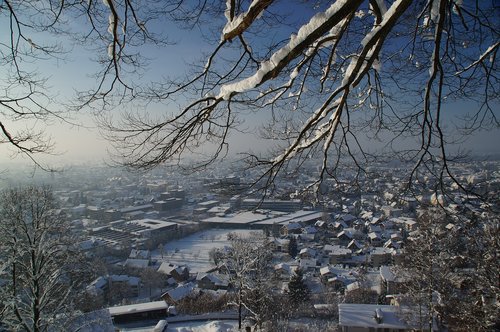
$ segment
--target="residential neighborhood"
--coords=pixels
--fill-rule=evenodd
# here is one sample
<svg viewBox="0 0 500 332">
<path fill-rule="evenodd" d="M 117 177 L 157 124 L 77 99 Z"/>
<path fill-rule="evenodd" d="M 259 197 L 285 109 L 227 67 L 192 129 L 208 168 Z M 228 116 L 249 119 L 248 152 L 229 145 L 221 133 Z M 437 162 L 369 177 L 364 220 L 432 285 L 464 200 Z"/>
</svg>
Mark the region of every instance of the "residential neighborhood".
<svg viewBox="0 0 500 332">
<path fill-rule="evenodd" d="M 246 327 L 260 324 L 260 316 L 254 313 L 249 304 L 244 304 L 242 312 L 236 304 L 245 274 L 228 258 L 238 254 L 236 245 L 241 241 L 252 250 L 260 246 L 270 255 L 258 280 L 252 271 L 252 282 L 265 283 L 269 299 L 289 298 L 293 291 L 289 286 L 295 276 L 300 274 L 305 293 L 287 304 L 288 313 L 275 313 L 286 317 L 288 326 L 309 326 L 312 320 L 326 330 L 351 331 L 409 331 L 418 330 L 446 331 L 449 327 L 439 314 L 438 302 L 419 303 L 409 287 L 422 271 L 407 269 L 407 263 L 415 264 L 418 254 L 410 244 L 420 238 L 428 219 L 442 231 L 455 237 L 468 236 L 463 229 L 468 214 L 487 222 L 498 219 L 498 200 L 488 203 L 453 190 L 453 183 L 445 198 L 423 188 L 409 197 L 397 167 L 390 168 L 381 165 L 372 167 L 379 176 L 358 180 L 359 186 L 346 186 L 347 182 L 355 175 L 346 172 L 346 178 L 338 182 L 326 181 L 321 201 L 311 200 L 307 194 L 296 193 L 295 186 L 298 182 L 307 183 L 309 177 L 304 174 L 292 181 L 283 180 L 282 188 L 271 197 L 253 198 L 244 185 L 252 181 L 252 173 L 239 177 L 224 172 L 192 175 L 187 177 L 159 171 L 138 175 L 106 169 L 92 170 L 84 167 L 53 181 L 53 187 L 62 212 L 70 222 L 71 230 L 80 240 L 76 246 L 93 265 L 92 278 L 84 289 L 86 304 L 82 309 L 88 313 L 109 310 L 108 323 L 116 329 L 126 331 L 129 326 L 155 326 L 162 319 L 168 325 L 184 316 L 194 321 L 209 314 L 215 319 L 242 319 Z M 494 197 L 500 190 L 498 163 L 486 162 L 484 173 L 475 174 L 472 165 L 463 165 L 463 179 L 475 190 Z M 454 261 L 449 277 L 456 279 L 456 291 L 466 296 L 468 290 L 459 285 L 475 270 L 471 263 Z M 483 293 L 479 299 L 498 312 L 498 293 Z M 427 323 L 430 314 L 432 325 Z"/>
</svg>

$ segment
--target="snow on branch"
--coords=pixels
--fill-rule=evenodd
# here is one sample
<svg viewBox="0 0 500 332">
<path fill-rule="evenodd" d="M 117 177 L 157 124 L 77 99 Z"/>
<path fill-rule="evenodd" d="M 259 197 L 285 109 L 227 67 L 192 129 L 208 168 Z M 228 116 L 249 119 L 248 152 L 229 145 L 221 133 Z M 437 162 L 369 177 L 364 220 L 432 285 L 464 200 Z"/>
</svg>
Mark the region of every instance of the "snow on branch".
<svg viewBox="0 0 500 332">
<path fill-rule="evenodd" d="M 490 54 L 494 54 L 500 45 L 500 42 L 496 42 L 496 43 L 490 46 L 484 53 L 480 55 L 478 59 L 463 69 L 455 73 L 455 77 L 467 71 L 486 59 Z"/>
<path fill-rule="evenodd" d="M 400 16 L 410 4 L 411 0 L 400 0 L 395 2 L 385 14 L 383 20 L 380 25 L 375 25 L 371 32 L 367 34 L 361 42 L 363 46 L 362 51 L 353 57 L 344 75 L 341 86 L 335 91 L 331 95 L 327 100 L 306 122 L 302 128 L 300 133 L 292 144 L 283 153 L 272 160 L 272 163 L 276 165 L 292 158 L 299 152 L 310 147 L 328 136 L 323 148 L 328 149 L 336 131 L 343 108 L 347 100 L 351 85 L 356 85 L 367 71 L 375 59 L 383 43 L 383 41 Z M 327 122 L 323 123 L 317 127 L 327 116 L 334 108 L 335 110 Z M 311 129 L 316 128 L 310 138 L 306 138 Z M 344 92 L 341 98 L 333 99 L 342 91 Z"/>
<path fill-rule="evenodd" d="M 226 4 L 227 8 L 225 12 L 226 17 L 228 21 L 223 29 L 222 41 L 230 41 L 235 37 L 241 35 L 263 12 L 274 0 L 253 0 L 246 12 L 239 15 L 235 18 L 233 18 L 234 12 L 234 1 L 228 0 Z"/>
<path fill-rule="evenodd" d="M 240 81 L 222 86 L 218 97 L 227 100 L 235 93 L 247 91 L 256 87 L 268 80 L 276 77 L 287 64 L 308 48 L 319 38 L 343 20 L 350 13 L 354 13 L 363 0 L 356 0 L 352 1 L 346 0 L 340 0 L 331 5 L 325 12 L 319 13 L 312 17 L 310 21 L 299 29 L 297 35 L 292 35 L 288 44 L 273 54 L 270 59 L 262 63 L 260 67 L 254 75 Z"/>
</svg>

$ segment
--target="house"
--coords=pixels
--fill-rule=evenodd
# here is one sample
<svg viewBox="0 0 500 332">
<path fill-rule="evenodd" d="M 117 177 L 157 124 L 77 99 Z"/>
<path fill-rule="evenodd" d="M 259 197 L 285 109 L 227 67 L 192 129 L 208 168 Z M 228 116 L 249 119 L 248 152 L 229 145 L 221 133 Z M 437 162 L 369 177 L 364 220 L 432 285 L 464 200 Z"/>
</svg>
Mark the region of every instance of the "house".
<svg viewBox="0 0 500 332">
<path fill-rule="evenodd" d="M 93 295 L 102 295 L 106 293 L 109 289 L 109 284 L 107 278 L 105 277 L 100 276 L 88 285 L 86 289 L 87 292 Z"/>
<path fill-rule="evenodd" d="M 374 232 L 372 232 L 368 234 L 368 238 L 370 242 L 371 245 L 375 247 L 381 246 L 382 244 L 383 243 L 381 238 L 378 233 Z"/>
<path fill-rule="evenodd" d="M 276 238 L 275 237 L 271 243 L 273 250 L 283 252 L 288 252 L 289 239 Z"/>
<path fill-rule="evenodd" d="M 406 217 L 401 217 L 397 218 L 392 218 L 391 221 L 395 224 L 397 224 L 401 226 L 407 231 L 413 231 L 417 229 L 418 228 L 418 224 L 416 220 L 414 218 Z"/>
<path fill-rule="evenodd" d="M 344 222 L 341 220 L 336 222 L 335 222 L 331 224 L 334 229 L 334 230 L 338 231 L 342 231 L 344 228 L 348 228 L 348 225 Z"/>
<path fill-rule="evenodd" d="M 333 265 L 342 263 L 346 260 L 350 259 L 352 254 L 352 250 L 347 248 L 342 247 L 337 245 L 338 246 L 334 246 L 333 250 L 329 253 L 329 263 Z"/>
<path fill-rule="evenodd" d="M 306 259 L 300 259 L 299 264 L 300 269 L 301 269 L 304 271 L 313 271 L 316 269 L 317 263 L 316 259 L 310 259 L 304 258 Z"/>
<path fill-rule="evenodd" d="M 128 258 L 123 265 L 130 268 L 143 269 L 148 267 L 150 262 L 148 259 L 134 259 Z"/>
<path fill-rule="evenodd" d="M 160 266 L 157 271 L 173 278 L 177 281 L 179 282 L 187 280 L 189 277 L 189 270 L 187 266 L 179 266 L 165 262 L 163 262 Z"/>
<path fill-rule="evenodd" d="M 422 330 L 420 324 L 414 321 L 410 322 L 405 321 L 404 317 L 411 317 L 412 310 L 407 307 L 385 305 L 363 304 L 354 304 L 342 303 L 338 305 L 339 315 L 339 323 L 340 331 L 345 332 L 369 332 L 373 331 L 388 332 L 400 332 L 407 331 Z M 432 331 L 438 331 L 437 327 L 433 327 Z M 428 331 L 425 327 L 424 323 L 424 331 Z"/>
<path fill-rule="evenodd" d="M 289 224 L 281 226 L 280 233 L 282 236 L 286 236 L 290 234 L 298 234 L 302 233 L 302 226 L 300 223 L 294 222 L 290 222 Z"/>
<path fill-rule="evenodd" d="M 191 282 L 186 284 L 176 287 L 178 288 L 172 289 L 161 295 L 161 298 L 166 302 L 170 304 L 176 304 L 181 300 L 188 296 L 189 295 L 193 292 L 195 288 L 195 284 Z"/>
<path fill-rule="evenodd" d="M 316 239 L 316 234 L 306 234 L 302 233 L 303 234 L 299 234 L 297 237 L 298 240 L 304 242 L 314 242 Z"/>
<path fill-rule="evenodd" d="M 345 243 L 349 243 L 353 238 L 351 232 L 347 230 L 342 230 L 337 236 L 337 237 L 341 242 Z"/>
<path fill-rule="evenodd" d="M 199 289 L 217 290 L 221 289 L 223 290 L 227 290 L 229 283 L 228 281 L 212 273 L 208 273 L 200 272 L 197 274 L 196 281 L 197 285 Z"/>
<path fill-rule="evenodd" d="M 307 234 L 315 234 L 319 231 L 318 230 L 316 227 L 312 226 L 305 226 L 307 227 L 303 227 L 302 232 L 302 233 Z"/>
<path fill-rule="evenodd" d="M 371 262 L 373 267 L 380 267 L 380 266 L 389 264 L 391 261 L 393 249 L 381 247 L 377 247 L 372 249 L 370 256 Z"/>
<path fill-rule="evenodd" d="M 401 241 L 403 240 L 402 236 L 399 232 L 395 232 L 390 235 L 390 239 L 396 242 Z"/>
<path fill-rule="evenodd" d="M 326 281 L 326 285 L 332 288 L 333 290 L 338 291 L 345 288 L 349 283 L 351 283 L 353 282 L 344 276 L 342 274 L 341 276 L 337 276 L 330 278 Z"/>
<path fill-rule="evenodd" d="M 342 215 L 340 218 L 345 224 L 349 225 L 353 223 L 357 218 L 354 216 L 350 214 L 344 214 L 346 215 Z"/>
<path fill-rule="evenodd" d="M 274 266 L 274 269 L 275 273 L 279 278 L 284 279 L 289 279 L 293 274 L 296 268 L 296 266 L 294 266 L 284 263 L 279 263 Z"/>
<path fill-rule="evenodd" d="M 404 249 L 393 249 L 392 256 L 392 260 L 395 265 L 399 265 L 403 263 L 405 257 L 404 254 Z"/>
<path fill-rule="evenodd" d="M 355 251 L 363 248 L 363 244 L 362 246 L 357 240 L 352 240 L 347 246 L 347 248 L 352 250 Z"/>
<path fill-rule="evenodd" d="M 325 283 L 331 278 L 333 278 L 337 276 L 334 269 L 330 266 L 325 266 L 321 268 L 320 269 L 320 277 L 322 282 Z"/>
<path fill-rule="evenodd" d="M 401 209 L 395 208 L 392 206 L 385 206 L 381 207 L 381 210 L 387 218 L 397 218 L 402 216 L 403 210 Z"/>
<path fill-rule="evenodd" d="M 311 248 L 305 248 L 301 249 L 298 255 L 301 258 L 315 258 L 316 256 L 316 250 Z"/>
<path fill-rule="evenodd" d="M 368 223 L 368 232 L 371 233 L 371 232 L 380 233 L 382 232 L 382 228 L 378 225 L 376 224 Z"/>
<path fill-rule="evenodd" d="M 401 248 L 402 241 L 396 241 L 392 239 L 388 239 L 383 245 L 384 248 L 388 248 L 399 249 Z"/>
<path fill-rule="evenodd" d="M 161 319 L 168 316 L 168 304 L 164 301 L 157 301 L 153 302 L 135 304 L 113 307 L 108 308 L 109 313 L 112 318 L 114 323 L 118 323 L 120 324 L 141 321 L 148 319 Z"/>
<path fill-rule="evenodd" d="M 385 265 L 380 267 L 380 274 L 382 282 L 382 286 L 386 289 L 385 293 L 388 294 L 395 294 L 400 293 L 404 281 L 405 280 L 400 277 L 398 277 L 396 273 L 391 267 Z"/>
<path fill-rule="evenodd" d="M 142 250 L 132 249 L 129 255 L 129 258 L 132 259 L 143 259 L 148 260 L 151 258 L 151 254 L 149 250 Z"/>
<path fill-rule="evenodd" d="M 118 287 L 118 289 L 122 285 L 128 288 L 130 291 L 128 294 L 129 297 L 137 297 L 139 294 L 141 283 L 141 279 L 137 277 L 125 275 L 110 275 L 108 278 L 110 292 L 112 292 L 112 289 Z"/>
<path fill-rule="evenodd" d="M 325 221 L 323 220 L 319 220 L 315 222 L 314 226 L 320 229 L 326 229 L 328 225 L 329 224 Z"/>
</svg>

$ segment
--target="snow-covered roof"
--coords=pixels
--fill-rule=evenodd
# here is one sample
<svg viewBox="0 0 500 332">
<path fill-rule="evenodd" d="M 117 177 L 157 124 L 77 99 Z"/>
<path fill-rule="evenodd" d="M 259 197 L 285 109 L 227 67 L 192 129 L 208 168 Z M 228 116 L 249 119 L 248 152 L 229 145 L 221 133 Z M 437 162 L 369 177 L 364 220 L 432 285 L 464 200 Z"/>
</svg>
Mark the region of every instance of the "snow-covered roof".
<svg viewBox="0 0 500 332">
<path fill-rule="evenodd" d="M 328 266 L 323 266 L 325 267 L 320 268 L 320 273 L 322 276 L 326 274 L 335 274 L 334 269 L 332 267 Z"/>
<path fill-rule="evenodd" d="M 109 278 L 112 282 L 126 282 L 130 285 L 139 285 L 141 279 L 137 277 L 125 275 L 110 275 Z"/>
<path fill-rule="evenodd" d="M 390 248 L 382 247 L 376 247 L 372 249 L 371 254 L 372 255 L 381 255 L 390 254 L 394 251 Z"/>
<path fill-rule="evenodd" d="M 129 255 L 129 258 L 136 259 L 146 259 L 150 257 L 150 252 L 149 250 L 145 250 L 131 249 L 131 251 Z"/>
<path fill-rule="evenodd" d="M 349 248 L 353 246 L 359 249 L 363 247 L 358 241 L 353 239 L 348 245 L 348 249 Z"/>
<path fill-rule="evenodd" d="M 299 255 L 307 254 L 311 256 L 316 256 L 316 250 L 311 248 L 304 248 L 300 250 Z"/>
<path fill-rule="evenodd" d="M 177 268 L 177 265 L 174 265 L 167 262 L 162 262 L 162 263 L 158 269 L 157 272 L 163 273 L 168 275 L 172 273 L 171 272 Z"/>
<path fill-rule="evenodd" d="M 341 219 L 345 222 L 349 222 L 354 220 L 357 219 L 356 217 L 350 214 L 346 214 L 342 216 L 341 215 Z"/>
<path fill-rule="evenodd" d="M 223 280 L 219 277 L 216 275 L 212 273 L 198 272 L 196 279 L 196 281 L 199 281 L 205 278 L 207 278 L 215 285 L 226 286 L 228 285 L 228 281 L 227 280 Z"/>
<path fill-rule="evenodd" d="M 286 229 L 291 230 L 299 229 L 303 227 L 302 226 L 300 223 L 294 222 L 292 222 L 290 223 L 286 225 L 285 224 Z"/>
<path fill-rule="evenodd" d="M 122 306 L 112 307 L 108 308 L 110 315 L 114 316 L 135 313 L 137 313 L 158 310 L 168 310 L 168 305 L 164 300 L 159 301 L 144 303 L 134 304 Z"/>
<path fill-rule="evenodd" d="M 150 230 L 166 228 L 176 226 L 176 223 L 162 220 L 158 219 L 142 219 L 140 220 L 134 220 L 128 223 L 138 224 L 136 225 L 138 225 L 149 228 Z"/>
<path fill-rule="evenodd" d="M 335 245 L 330 248 L 329 247 L 330 255 L 342 255 L 351 254 L 352 252 L 352 250 L 351 249 L 342 247 L 338 245 Z"/>
<path fill-rule="evenodd" d="M 195 286 L 194 284 L 190 282 L 190 283 L 180 286 L 167 292 L 166 292 L 172 300 L 176 301 L 180 300 L 188 295 L 193 291 Z"/>
<path fill-rule="evenodd" d="M 226 215 L 222 217 L 217 216 L 201 220 L 204 223 L 214 223 L 237 224 L 249 224 L 269 218 L 268 216 L 249 211 L 247 212 L 238 213 L 236 214 Z"/>
<path fill-rule="evenodd" d="M 107 279 L 104 277 L 100 276 L 91 283 L 87 288 L 94 287 L 97 289 L 101 289 L 107 285 L 108 283 Z"/>
<path fill-rule="evenodd" d="M 387 282 L 395 281 L 396 277 L 389 266 L 385 266 L 385 265 L 380 267 L 380 274 L 383 280 Z"/>
<path fill-rule="evenodd" d="M 348 237 L 348 238 L 352 238 L 352 234 L 348 231 L 341 231 L 337 236 L 337 238 L 339 238 L 344 235 Z"/>
<path fill-rule="evenodd" d="M 316 259 L 301 259 L 299 263 L 299 265 L 302 269 L 304 267 L 307 268 L 312 267 L 316 267 Z"/>
<path fill-rule="evenodd" d="M 125 261 L 125 266 L 135 268 L 144 269 L 142 268 L 147 268 L 149 265 L 149 260 L 147 259 L 132 259 L 130 258 Z"/>
<path fill-rule="evenodd" d="M 361 288 L 361 284 L 357 281 L 356 281 L 352 283 L 351 282 L 348 286 L 347 284 L 346 291 L 348 292 L 356 290 Z"/>
<path fill-rule="evenodd" d="M 318 231 L 315 227 L 311 226 L 307 226 L 303 228 L 303 232 L 307 234 L 314 234 L 318 232 Z"/>
<path fill-rule="evenodd" d="M 410 326 L 400 318 L 401 316 L 400 311 L 402 310 L 397 306 L 382 305 L 364 304 L 352 304 L 342 303 L 338 305 L 339 309 L 339 325 L 347 327 L 357 327 L 381 329 L 410 329 L 414 326 Z"/>
</svg>

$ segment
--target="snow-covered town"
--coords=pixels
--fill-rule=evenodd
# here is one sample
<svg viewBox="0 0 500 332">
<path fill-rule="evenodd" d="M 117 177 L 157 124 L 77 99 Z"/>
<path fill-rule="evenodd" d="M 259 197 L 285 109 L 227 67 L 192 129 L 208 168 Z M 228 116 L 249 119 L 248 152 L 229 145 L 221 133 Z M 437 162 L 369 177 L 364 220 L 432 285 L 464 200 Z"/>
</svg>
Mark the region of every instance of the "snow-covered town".
<svg viewBox="0 0 500 332">
<path fill-rule="evenodd" d="M 410 288 L 430 277 L 428 268 L 444 269 L 435 274 L 445 274 L 457 299 L 473 294 L 464 285 L 485 271 L 463 255 L 475 255 L 474 248 L 447 248 L 442 236 L 448 239 L 482 235 L 476 230 L 466 229 L 473 218 L 482 224 L 481 229 L 498 233 L 498 207 L 495 200 L 490 203 L 463 195 L 451 187 L 446 196 L 440 196 L 430 191 L 432 179 L 420 187 L 415 186 L 412 197 L 405 190 L 404 167 L 374 165 L 370 172 L 376 176 L 357 179 L 357 185 L 351 185 L 356 172 L 345 172 L 344 178 L 322 184 L 322 199 L 317 201 L 311 193 L 294 190 L 313 180 L 314 169 L 291 180 L 281 179 L 281 190 L 261 199 L 248 189 L 253 177 L 251 172 L 239 175 L 227 174 L 223 170 L 186 175 L 172 173 L 165 169 L 143 174 L 133 174 L 102 167 L 79 167 L 51 179 L 61 212 L 70 222 L 71 232 L 78 236 L 77 248 L 93 266 L 79 308 L 90 321 L 96 317 L 98 322 L 87 327 L 87 331 L 161 331 L 161 326 L 167 326 L 166 331 L 231 331 L 240 328 L 275 330 L 282 328 L 298 331 L 369 331 L 382 328 L 390 331 L 443 330 L 446 325 L 439 317 L 439 290 L 432 290 L 430 303 Z M 485 195 L 498 198 L 500 183 L 498 162 L 487 161 L 462 165 L 462 181 Z M 479 284 L 474 290 L 482 303 L 475 303 L 494 315 L 498 309 L 498 293 L 488 287 L 499 286 Z M 454 251 L 455 255 L 441 260 L 425 256 L 425 250 L 414 245 L 432 244 L 432 250 Z M 497 271 L 495 242 L 498 238 L 490 238 L 492 248 L 482 248 L 480 258 L 493 264 L 490 268 Z M 432 327 L 428 323 L 428 307 L 433 306 Z M 427 297 L 426 288 L 419 290 Z M 485 170 L 478 173 L 474 167 Z"/>
</svg>

